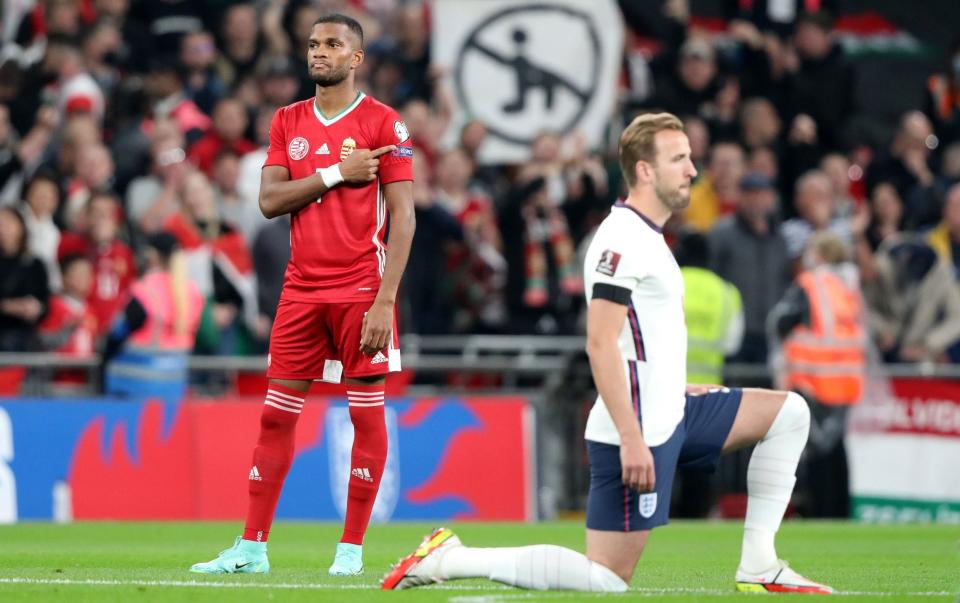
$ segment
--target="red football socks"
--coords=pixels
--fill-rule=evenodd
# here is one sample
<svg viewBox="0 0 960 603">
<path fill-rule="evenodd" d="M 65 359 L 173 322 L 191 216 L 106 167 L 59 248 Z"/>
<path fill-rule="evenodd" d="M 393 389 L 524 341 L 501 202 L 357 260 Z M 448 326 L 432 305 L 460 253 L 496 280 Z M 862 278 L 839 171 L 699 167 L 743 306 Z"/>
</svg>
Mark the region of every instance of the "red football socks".
<svg viewBox="0 0 960 603">
<path fill-rule="evenodd" d="M 277 384 L 269 384 L 261 417 L 260 435 L 254 453 L 248 481 L 249 503 L 243 539 L 266 543 L 284 480 L 291 466 L 294 454 L 295 428 L 303 406 L 305 394 Z"/>
<path fill-rule="evenodd" d="M 351 473 L 349 479 L 348 498 L 344 529 L 340 542 L 361 545 L 376 498 L 387 456 L 387 436 L 384 415 L 384 399 L 385 383 L 375 385 L 347 385 L 347 393 L 350 417 L 354 428 L 354 438 L 351 459 Z"/>
</svg>

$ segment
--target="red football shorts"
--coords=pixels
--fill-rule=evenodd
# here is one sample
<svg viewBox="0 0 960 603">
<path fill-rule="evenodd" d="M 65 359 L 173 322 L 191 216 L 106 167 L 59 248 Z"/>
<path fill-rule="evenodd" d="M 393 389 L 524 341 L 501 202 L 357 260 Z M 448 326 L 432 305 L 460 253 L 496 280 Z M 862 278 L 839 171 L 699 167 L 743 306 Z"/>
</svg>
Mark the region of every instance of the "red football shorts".
<svg viewBox="0 0 960 603">
<path fill-rule="evenodd" d="M 272 330 L 269 347 L 267 377 L 271 379 L 318 380 L 339 383 L 342 375 L 351 378 L 380 375 L 400 371 L 400 355 L 395 317 L 390 345 L 370 357 L 360 351 L 362 323 L 365 314 L 373 302 L 328 303 L 310 303 L 281 299 Z"/>
</svg>

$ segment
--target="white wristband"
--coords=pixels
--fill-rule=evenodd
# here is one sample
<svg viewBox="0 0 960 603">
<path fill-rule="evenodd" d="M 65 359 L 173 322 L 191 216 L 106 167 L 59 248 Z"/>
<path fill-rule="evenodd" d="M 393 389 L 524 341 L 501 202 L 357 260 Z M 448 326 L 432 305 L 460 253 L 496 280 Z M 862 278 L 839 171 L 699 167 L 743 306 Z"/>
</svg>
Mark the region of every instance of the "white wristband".
<svg viewBox="0 0 960 603">
<path fill-rule="evenodd" d="M 339 164 L 336 164 L 332 166 L 318 169 L 317 171 L 328 190 L 340 183 L 344 181 L 344 179 L 340 171 Z"/>
</svg>

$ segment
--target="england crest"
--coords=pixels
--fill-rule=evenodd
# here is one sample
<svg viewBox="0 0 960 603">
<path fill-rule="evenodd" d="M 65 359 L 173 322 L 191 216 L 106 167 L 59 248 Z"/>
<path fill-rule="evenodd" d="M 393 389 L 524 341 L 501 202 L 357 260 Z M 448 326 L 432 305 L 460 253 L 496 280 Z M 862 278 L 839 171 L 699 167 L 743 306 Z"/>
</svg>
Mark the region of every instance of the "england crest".
<svg viewBox="0 0 960 603">
<path fill-rule="evenodd" d="M 648 518 L 652 517 L 656 510 L 657 504 L 657 492 L 641 494 L 639 498 L 639 513 L 644 518 Z"/>
</svg>

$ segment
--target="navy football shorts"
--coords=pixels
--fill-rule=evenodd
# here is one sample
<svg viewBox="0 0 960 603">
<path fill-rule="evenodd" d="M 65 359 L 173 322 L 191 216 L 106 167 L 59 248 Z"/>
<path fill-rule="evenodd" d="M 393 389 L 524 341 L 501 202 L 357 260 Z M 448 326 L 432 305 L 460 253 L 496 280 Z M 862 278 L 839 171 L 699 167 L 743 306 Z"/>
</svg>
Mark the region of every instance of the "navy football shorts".
<svg viewBox="0 0 960 603">
<path fill-rule="evenodd" d="M 611 531 L 633 531 L 648 530 L 667 523 L 674 477 L 677 466 L 712 472 L 717 467 L 724 443 L 731 429 L 740 404 L 742 390 L 738 388 L 724 389 L 700 395 L 687 395 L 683 419 L 667 441 L 650 449 L 655 463 L 655 491 L 641 494 L 623 484 L 619 447 L 587 440 L 591 472 L 591 480 L 587 506 L 587 527 L 594 530 Z"/>
</svg>

